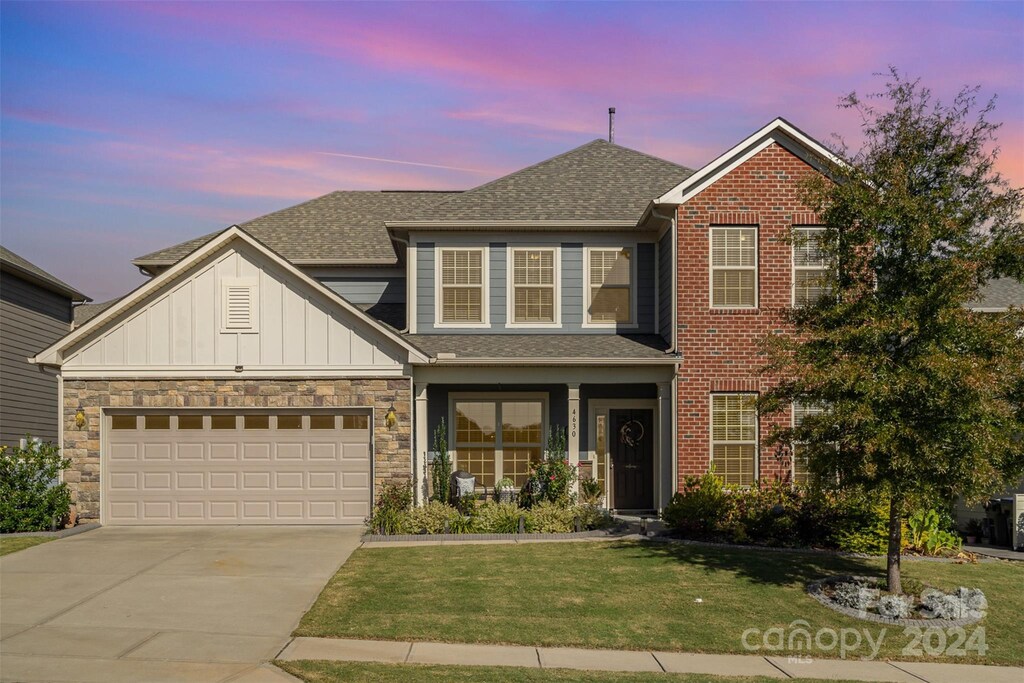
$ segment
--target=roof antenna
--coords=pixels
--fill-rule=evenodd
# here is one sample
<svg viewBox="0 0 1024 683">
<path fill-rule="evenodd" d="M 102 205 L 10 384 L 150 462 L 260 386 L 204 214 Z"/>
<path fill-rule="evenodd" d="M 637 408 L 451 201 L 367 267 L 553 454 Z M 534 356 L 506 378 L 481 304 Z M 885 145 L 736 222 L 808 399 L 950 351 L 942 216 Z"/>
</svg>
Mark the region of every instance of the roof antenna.
<svg viewBox="0 0 1024 683">
<path fill-rule="evenodd" d="M 609 143 L 614 143 L 614 121 L 616 110 L 615 106 L 608 109 L 609 119 L 609 126 L 608 139 Z"/>
</svg>

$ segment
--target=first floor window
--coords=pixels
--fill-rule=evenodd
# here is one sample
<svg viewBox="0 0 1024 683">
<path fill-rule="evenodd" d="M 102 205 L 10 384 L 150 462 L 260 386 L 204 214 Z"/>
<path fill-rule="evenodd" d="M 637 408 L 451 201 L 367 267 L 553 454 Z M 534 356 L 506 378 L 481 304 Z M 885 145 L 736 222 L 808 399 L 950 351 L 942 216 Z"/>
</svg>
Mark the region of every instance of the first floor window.
<svg viewBox="0 0 1024 683">
<path fill-rule="evenodd" d="M 527 481 L 531 464 L 541 461 L 543 445 L 543 402 L 538 399 L 464 400 L 455 400 L 455 465 L 475 476 L 478 486 L 493 487 L 500 478 L 511 478 L 517 487 L 521 487 Z"/>
<path fill-rule="evenodd" d="M 755 394 L 713 394 L 712 399 L 712 421 L 711 458 L 716 474 L 722 478 L 726 485 L 747 486 L 754 484 L 756 473 L 757 427 L 757 417 L 754 402 Z"/>
<path fill-rule="evenodd" d="M 753 227 L 714 227 L 711 231 L 711 307 L 730 308 L 755 308 L 757 304 L 757 229 Z"/>
<path fill-rule="evenodd" d="M 793 305 L 798 307 L 815 303 L 826 291 L 825 280 L 828 274 L 828 265 L 820 247 L 824 229 L 818 228 L 799 227 L 793 229 Z"/>
<path fill-rule="evenodd" d="M 441 323 L 462 324 L 483 323 L 484 280 L 483 249 L 442 249 L 440 255 Z"/>
<path fill-rule="evenodd" d="M 587 323 L 628 324 L 633 322 L 632 300 L 633 250 L 629 247 L 612 249 L 594 248 L 588 250 L 588 298 Z"/>
</svg>

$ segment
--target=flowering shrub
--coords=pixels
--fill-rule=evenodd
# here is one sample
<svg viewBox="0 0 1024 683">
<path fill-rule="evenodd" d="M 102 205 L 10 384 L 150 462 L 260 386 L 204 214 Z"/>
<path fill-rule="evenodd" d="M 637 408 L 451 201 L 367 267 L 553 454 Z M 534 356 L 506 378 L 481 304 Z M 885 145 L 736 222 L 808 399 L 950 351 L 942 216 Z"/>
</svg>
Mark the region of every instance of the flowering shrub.
<svg viewBox="0 0 1024 683">
<path fill-rule="evenodd" d="M 550 431 L 544 459 L 540 462 L 531 465 L 530 476 L 520 491 L 519 502 L 522 507 L 529 508 L 543 501 L 551 502 L 564 508 L 575 504 L 576 496 L 574 489 L 577 477 L 577 468 L 569 463 L 567 453 L 565 432 L 561 427 L 553 426 Z"/>
<path fill-rule="evenodd" d="M 384 535 L 394 535 L 408 532 L 410 522 L 409 517 L 412 505 L 412 488 L 408 482 L 387 482 L 382 485 L 371 517 L 368 521 L 370 528 L 377 533 Z"/>
</svg>

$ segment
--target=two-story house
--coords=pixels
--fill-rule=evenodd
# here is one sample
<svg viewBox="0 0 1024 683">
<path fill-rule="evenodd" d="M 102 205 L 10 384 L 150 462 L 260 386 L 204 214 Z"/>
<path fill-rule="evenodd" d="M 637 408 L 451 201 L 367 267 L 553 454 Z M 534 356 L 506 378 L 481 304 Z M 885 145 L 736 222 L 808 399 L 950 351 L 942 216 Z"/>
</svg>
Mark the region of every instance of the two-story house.
<svg viewBox="0 0 1024 683">
<path fill-rule="evenodd" d="M 370 510 L 375 491 L 386 479 L 412 480 L 418 501 L 425 500 L 434 432 L 442 425 L 457 468 L 471 472 L 485 489 L 506 477 L 520 485 L 542 453 L 551 427 L 566 429 L 570 460 L 603 484 L 608 506 L 619 511 L 663 508 L 684 476 L 716 468 L 730 483 L 744 485 L 759 477 L 800 478 L 799 464 L 760 458 L 757 439 L 767 426 L 751 409 L 748 396 L 759 391 L 757 339 L 778 326 L 777 309 L 812 296 L 817 262 L 810 238 L 796 249 L 786 237 L 794 227 L 812 238 L 817 220 L 796 199 L 799 176 L 824 169 L 828 150 L 779 118 L 697 172 L 600 139 L 465 192 L 336 192 L 134 260 L 151 279 L 36 356 L 35 361 L 58 369 L 62 377 L 62 440 L 73 467 L 66 474 L 80 516 L 112 524 L 360 523 Z"/>
</svg>

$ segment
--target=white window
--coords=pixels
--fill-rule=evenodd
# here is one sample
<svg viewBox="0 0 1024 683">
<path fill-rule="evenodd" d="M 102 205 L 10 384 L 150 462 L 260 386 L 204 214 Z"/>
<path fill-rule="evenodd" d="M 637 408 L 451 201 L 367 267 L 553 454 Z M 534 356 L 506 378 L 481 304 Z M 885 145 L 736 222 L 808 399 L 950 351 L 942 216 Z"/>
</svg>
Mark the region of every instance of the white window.
<svg viewBox="0 0 1024 683">
<path fill-rule="evenodd" d="M 487 298 L 487 286 L 486 250 L 482 248 L 464 248 L 450 249 L 446 248 L 440 250 L 438 262 L 438 321 L 440 325 L 461 326 L 482 326 L 486 324 Z"/>
<path fill-rule="evenodd" d="M 517 487 L 522 487 L 529 475 L 531 464 L 541 461 L 544 443 L 543 417 L 544 413 L 544 401 L 538 398 L 514 397 L 498 399 L 469 397 L 454 399 L 454 430 L 455 466 L 475 476 L 477 485 L 492 488 L 499 479 L 506 477 L 512 479 Z"/>
<path fill-rule="evenodd" d="M 509 325 L 526 327 L 543 326 L 555 326 L 559 324 L 559 263 L 560 249 L 553 247 L 545 248 L 509 248 Z"/>
<path fill-rule="evenodd" d="M 257 280 L 253 278 L 224 278 L 221 282 L 221 332 L 258 332 L 258 287 Z"/>
<path fill-rule="evenodd" d="M 792 445 L 792 462 L 793 468 L 792 477 L 793 483 L 806 484 L 810 481 L 806 455 L 803 451 L 803 444 L 797 442 Z M 802 425 L 806 417 L 823 413 L 823 408 L 818 405 L 796 401 L 793 405 L 793 424 L 795 428 Z"/>
<path fill-rule="evenodd" d="M 725 484 L 735 486 L 751 486 L 757 477 L 757 446 L 758 428 L 754 394 L 712 394 L 712 407 L 711 460 L 717 476 L 721 477 Z"/>
<path fill-rule="evenodd" d="M 793 232 L 793 305 L 798 307 L 814 303 L 826 292 L 824 280 L 828 273 L 828 265 L 820 247 L 821 239 L 824 234 L 824 228 L 808 227 L 794 227 Z"/>
<path fill-rule="evenodd" d="M 586 255 L 587 305 L 586 323 L 601 326 L 633 326 L 635 309 L 634 266 L 634 250 L 631 246 L 619 248 L 589 248 Z"/>
<path fill-rule="evenodd" d="M 758 259 L 757 240 L 757 227 L 711 227 L 711 306 L 717 308 L 757 308 Z"/>
</svg>

